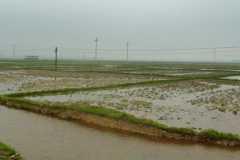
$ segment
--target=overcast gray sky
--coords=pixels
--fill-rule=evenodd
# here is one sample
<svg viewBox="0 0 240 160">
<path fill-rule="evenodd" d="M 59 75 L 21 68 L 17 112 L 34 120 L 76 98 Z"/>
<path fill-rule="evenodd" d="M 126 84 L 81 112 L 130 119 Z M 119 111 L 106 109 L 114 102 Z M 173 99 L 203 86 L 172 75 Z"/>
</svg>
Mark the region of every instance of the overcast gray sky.
<svg viewBox="0 0 240 160">
<path fill-rule="evenodd" d="M 125 48 L 126 41 L 130 41 L 130 48 L 157 48 L 164 49 L 187 48 L 230 46 L 240 46 L 240 0 L 0 0 L 0 47 L 5 49 L 11 47 L 11 45 L 16 44 L 16 48 L 45 48 L 52 47 L 57 45 L 62 47 L 71 48 L 94 48 L 93 41 L 97 35 L 100 39 L 99 44 L 100 48 Z M 148 55 L 158 56 L 162 59 L 170 57 L 177 59 L 181 58 L 185 59 L 186 56 L 174 55 L 167 53 L 139 53 L 139 55 L 133 54 L 131 58 L 146 58 L 146 54 L 150 60 L 152 58 Z M 113 57 L 124 58 L 124 53 L 113 53 Z M 65 50 L 63 57 L 70 57 L 78 53 L 73 53 L 66 55 Z M 45 52 L 41 52 L 42 56 L 50 53 Z M 188 53 L 187 55 L 198 57 L 198 56 Z M 31 54 L 29 53 L 18 53 L 21 54 Z M 208 54 L 208 58 L 213 56 Z"/>
</svg>

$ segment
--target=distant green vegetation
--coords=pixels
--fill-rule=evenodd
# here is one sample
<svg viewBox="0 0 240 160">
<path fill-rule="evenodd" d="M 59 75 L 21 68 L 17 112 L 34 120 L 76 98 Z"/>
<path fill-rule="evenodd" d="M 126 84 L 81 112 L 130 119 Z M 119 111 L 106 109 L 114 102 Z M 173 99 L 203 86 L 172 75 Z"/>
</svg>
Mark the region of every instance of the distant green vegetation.
<svg viewBox="0 0 240 160">
<path fill-rule="evenodd" d="M 123 72 L 127 73 L 132 72 L 151 74 L 157 73 L 162 70 L 162 73 L 178 70 L 178 72 L 184 71 L 193 72 L 197 71 L 200 72 L 204 72 L 204 68 L 214 72 L 221 73 L 232 72 L 232 70 L 240 70 L 240 63 L 210 63 L 178 62 L 148 62 L 134 61 L 130 62 L 118 61 L 98 61 L 96 64 L 96 61 L 92 61 L 88 60 L 89 61 L 73 60 L 59 60 L 58 67 L 59 71 L 95 71 L 118 72 Z M 54 70 L 54 64 L 53 60 L 44 60 L 34 61 L 20 60 L 2 59 L 0 62 L 0 69 L 31 69 L 50 70 Z"/>
<path fill-rule="evenodd" d="M 22 159 L 18 153 L 13 149 L 7 145 L 4 144 L 0 142 L 0 160 L 22 160 Z"/>
</svg>

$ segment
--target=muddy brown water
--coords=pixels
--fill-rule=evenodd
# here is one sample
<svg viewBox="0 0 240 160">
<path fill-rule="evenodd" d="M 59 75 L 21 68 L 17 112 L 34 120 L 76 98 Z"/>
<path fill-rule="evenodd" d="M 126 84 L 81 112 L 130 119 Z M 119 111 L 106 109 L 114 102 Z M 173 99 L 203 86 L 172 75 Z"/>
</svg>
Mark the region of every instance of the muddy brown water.
<svg viewBox="0 0 240 160">
<path fill-rule="evenodd" d="M 199 145 L 183 145 L 163 143 L 157 142 L 157 143 L 136 137 L 117 134 L 102 131 L 77 124 L 40 115 L 18 110 L 9 109 L 0 105 L 0 140 L 15 147 L 23 156 L 27 160 L 77 160 L 81 159 L 88 160 L 132 160 L 136 159 L 141 160 L 200 160 L 204 159 L 233 160 L 239 160 L 240 155 L 240 151 L 235 151 Z"/>
</svg>

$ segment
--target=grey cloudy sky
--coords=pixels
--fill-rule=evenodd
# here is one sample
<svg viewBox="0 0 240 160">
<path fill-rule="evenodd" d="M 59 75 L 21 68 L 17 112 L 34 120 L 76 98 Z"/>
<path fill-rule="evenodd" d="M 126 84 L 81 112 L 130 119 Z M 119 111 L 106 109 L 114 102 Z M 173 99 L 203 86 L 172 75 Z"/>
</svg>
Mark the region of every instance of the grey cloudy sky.
<svg viewBox="0 0 240 160">
<path fill-rule="evenodd" d="M 93 40 L 97 35 L 100 40 L 99 44 L 101 48 L 124 48 L 126 40 L 130 41 L 131 48 L 159 48 L 163 49 L 186 48 L 211 47 L 224 46 L 240 46 L 240 36 L 239 32 L 240 26 L 240 0 L 0 0 L 0 48 L 9 48 L 12 44 L 16 44 L 17 48 L 46 48 L 58 45 L 62 47 L 73 48 L 94 48 Z M 144 58 L 143 52 L 137 56 Z M 164 55 L 164 53 L 152 53 L 156 55 Z M 171 55 L 167 57 L 178 57 Z M 24 55 L 29 53 L 20 53 Z M 48 53 L 42 53 L 43 55 Z"/>
</svg>

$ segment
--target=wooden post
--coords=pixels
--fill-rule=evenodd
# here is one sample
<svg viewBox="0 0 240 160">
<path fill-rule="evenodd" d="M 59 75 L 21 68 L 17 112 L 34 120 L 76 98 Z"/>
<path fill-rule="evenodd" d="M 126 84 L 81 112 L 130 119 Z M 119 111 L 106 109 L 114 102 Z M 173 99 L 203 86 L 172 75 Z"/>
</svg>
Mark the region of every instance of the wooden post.
<svg viewBox="0 0 240 160">
<path fill-rule="evenodd" d="M 58 47 L 56 47 L 55 50 L 55 71 L 57 71 L 58 67 L 57 69 L 58 65 Z"/>
<path fill-rule="evenodd" d="M 127 42 L 126 45 L 126 59 L 128 63 L 129 57 L 129 42 Z"/>
<path fill-rule="evenodd" d="M 54 62 L 55 68 L 55 72 L 54 79 L 56 82 L 57 77 L 56 74 L 58 73 L 56 73 L 58 69 L 58 47 L 56 47 L 55 50 L 55 64 Z M 56 89 L 56 86 L 55 87 Z"/>
<path fill-rule="evenodd" d="M 97 62 L 98 56 L 98 43 L 99 41 L 97 37 L 96 38 L 94 41 L 95 43 L 95 56 L 94 58 Z"/>
</svg>

